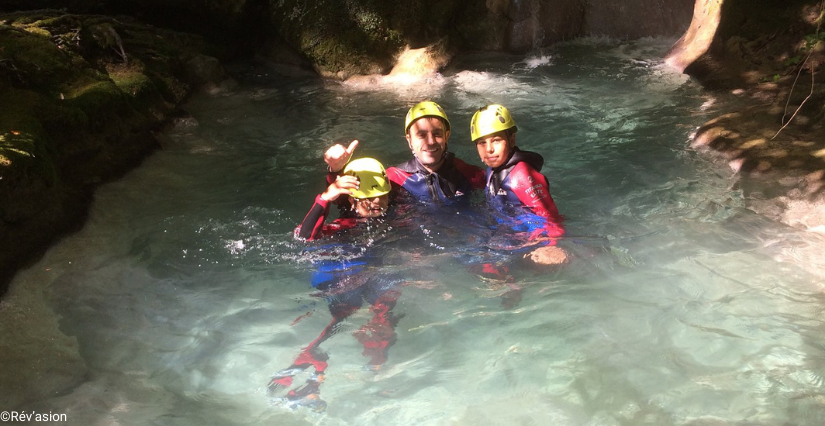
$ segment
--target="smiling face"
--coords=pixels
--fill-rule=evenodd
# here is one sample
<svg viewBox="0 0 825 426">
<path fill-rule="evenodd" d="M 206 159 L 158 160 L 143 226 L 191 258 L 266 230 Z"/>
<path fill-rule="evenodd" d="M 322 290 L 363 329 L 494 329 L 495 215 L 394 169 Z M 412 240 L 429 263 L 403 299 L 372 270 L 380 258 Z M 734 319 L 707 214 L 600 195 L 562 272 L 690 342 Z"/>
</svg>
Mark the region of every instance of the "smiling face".
<svg viewBox="0 0 825 426">
<path fill-rule="evenodd" d="M 387 209 L 389 201 L 389 195 L 384 195 L 372 198 L 365 198 L 361 199 L 350 197 L 352 205 L 359 217 L 378 217 L 384 214 Z"/>
<path fill-rule="evenodd" d="M 505 164 L 513 150 L 515 145 L 515 133 L 510 134 L 506 131 L 500 131 L 476 140 L 476 145 L 479 156 L 483 163 L 492 168 L 500 167 Z"/>
<path fill-rule="evenodd" d="M 450 131 L 445 129 L 444 123 L 441 119 L 434 117 L 422 117 L 411 124 L 406 137 L 410 148 L 413 154 L 421 163 L 426 168 L 431 172 L 437 171 L 443 161 L 449 139 Z"/>
</svg>

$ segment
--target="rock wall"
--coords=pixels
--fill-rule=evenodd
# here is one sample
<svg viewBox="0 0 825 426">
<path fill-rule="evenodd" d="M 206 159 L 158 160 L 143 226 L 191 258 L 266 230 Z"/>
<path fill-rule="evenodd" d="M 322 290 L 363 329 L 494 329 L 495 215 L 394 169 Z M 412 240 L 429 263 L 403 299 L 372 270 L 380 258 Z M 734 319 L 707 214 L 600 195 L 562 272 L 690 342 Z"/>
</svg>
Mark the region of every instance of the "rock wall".
<svg viewBox="0 0 825 426">
<path fill-rule="evenodd" d="M 825 203 L 825 85 L 819 75 L 825 60 L 822 30 L 825 5 L 821 0 L 789 0 L 780 2 L 768 0 L 697 0 L 691 27 L 667 54 L 666 61 L 675 68 L 692 76 L 708 89 L 732 94 L 741 98 L 749 106 L 716 117 L 698 129 L 692 146 L 708 151 L 724 160 L 740 175 L 741 184 L 754 210 L 791 225 L 822 231 L 825 227 L 825 216 L 817 213 Z"/>
<path fill-rule="evenodd" d="M 227 42 L 239 56 L 262 55 L 269 61 L 304 62 L 324 76 L 343 79 L 356 74 L 386 74 L 391 70 L 398 55 L 406 49 L 415 49 L 437 44 L 448 52 L 467 50 L 496 50 L 522 53 L 581 36 L 605 36 L 624 40 L 650 36 L 680 36 L 689 26 L 694 0 L 463 0 L 422 0 L 406 2 L 391 2 L 376 0 L 144 0 L 73 0 L 61 2 L 53 0 L 0 0 L 0 10 L 41 7 L 66 7 L 80 13 L 123 13 L 160 26 L 201 34 L 208 39 Z"/>
<path fill-rule="evenodd" d="M 590 0 L 586 11 L 584 33 L 591 35 L 605 35 L 625 40 L 654 36 L 679 37 L 686 31 L 691 20 L 694 6 L 694 0 L 628 0 L 624 1 L 606 0 Z"/>
<path fill-rule="evenodd" d="M 208 50 L 200 37 L 151 28 L 128 21 L 93 15 L 72 15 L 57 11 L 39 11 L 31 13 L 0 14 L 0 99 L 4 100 L 0 113 L 0 242 L 0 290 L 4 290 L 13 273 L 59 236 L 82 223 L 94 187 L 103 181 L 119 176 L 158 147 L 154 134 L 195 88 L 226 77 L 217 59 L 202 54 Z"/>
<path fill-rule="evenodd" d="M 696 0 L 693 20 L 689 28 L 667 55 L 666 61 L 677 69 L 696 78 L 709 88 L 728 89 L 757 84 L 776 75 L 788 74 L 796 64 L 793 58 L 798 56 L 805 37 L 815 33 L 822 2 L 815 0 L 789 0 L 780 2 L 769 0 Z"/>
<path fill-rule="evenodd" d="M 506 9 L 503 37 L 500 44 L 501 49 L 513 52 L 524 52 L 562 41 L 584 36 L 604 36 L 624 40 L 658 36 L 678 37 L 687 29 L 691 19 L 693 0 L 631 0 L 619 2 L 607 0 L 510 0 L 501 2 L 488 2 L 489 15 L 502 16 L 502 11 Z"/>
</svg>

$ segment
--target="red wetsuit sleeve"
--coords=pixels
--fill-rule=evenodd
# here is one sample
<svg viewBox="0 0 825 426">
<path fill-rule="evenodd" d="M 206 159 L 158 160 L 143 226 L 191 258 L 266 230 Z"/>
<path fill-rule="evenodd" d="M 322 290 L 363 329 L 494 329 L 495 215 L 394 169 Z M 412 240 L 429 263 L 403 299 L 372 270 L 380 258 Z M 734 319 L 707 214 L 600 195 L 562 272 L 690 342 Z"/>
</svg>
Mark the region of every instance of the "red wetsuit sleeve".
<svg viewBox="0 0 825 426">
<path fill-rule="evenodd" d="M 349 204 L 346 197 L 339 197 L 334 201 L 329 204 L 337 206 L 339 212 L 345 210 L 349 209 Z M 327 187 L 336 181 L 337 177 L 341 176 L 341 172 L 331 172 L 331 171 L 327 173 L 326 179 L 326 183 Z M 320 237 L 320 235 L 315 237 L 316 238 Z"/>
<path fill-rule="evenodd" d="M 313 240 L 323 236 L 323 228 L 324 222 L 329 212 L 329 202 L 323 199 L 319 193 L 316 197 L 313 205 L 305 217 L 300 226 L 296 229 L 295 233 L 296 237 L 308 240 Z"/>
<path fill-rule="evenodd" d="M 406 179 L 411 175 L 408 173 L 403 171 L 396 167 L 390 167 L 386 169 L 387 175 L 391 183 L 392 188 L 395 190 L 402 187 Z"/>
<path fill-rule="evenodd" d="M 529 208 L 534 214 L 544 217 L 548 219 L 545 228 L 549 237 L 560 237 L 564 232 L 562 225 L 563 218 L 559 212 L 551 195 L 549 189 L 547 178 L 525 162 L 519 162 L 511 171 L 509 175 L 510 187 L 513 192 L 525 207 Z"/>
<path fill-rule="evenodd" d="M 486 175 L 484 169 L 477 166 L 468 164 L 461 160 L 456 158 L 454 161 L 454 165 L 467 179 L 473 189 L 483 189 L 486 185 Z"/>
</svg>

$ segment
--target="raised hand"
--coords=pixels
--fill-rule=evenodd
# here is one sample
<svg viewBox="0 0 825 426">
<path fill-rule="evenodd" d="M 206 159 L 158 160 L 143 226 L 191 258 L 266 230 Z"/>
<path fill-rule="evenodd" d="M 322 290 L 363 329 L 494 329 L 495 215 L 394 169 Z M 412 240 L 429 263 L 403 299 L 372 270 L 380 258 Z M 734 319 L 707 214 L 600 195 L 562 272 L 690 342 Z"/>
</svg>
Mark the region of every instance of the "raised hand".
<svg viewBox="0 0 825 426">
<path fill-rule="evenodd" d="M 350 175 L 337 176 L 336 181 L 330 184 L 325 192 L 321 194 L 321 198 L 328 201 L 335 201 L 340 195 L 350 195 L 352 190 L 358 188 L 360 184 L 357 177 Z"/>
<path fill-rule="evenodd" d="M 347 148 L 340 144 L 336 144 L 329 148 L 324 154 L 324 162 L 328 165 L 331 172 L 336 173 L 342 170 L 349 161 L 353 153 L 359 142 L 358 140 L 353 140 Z"/>
</svg>

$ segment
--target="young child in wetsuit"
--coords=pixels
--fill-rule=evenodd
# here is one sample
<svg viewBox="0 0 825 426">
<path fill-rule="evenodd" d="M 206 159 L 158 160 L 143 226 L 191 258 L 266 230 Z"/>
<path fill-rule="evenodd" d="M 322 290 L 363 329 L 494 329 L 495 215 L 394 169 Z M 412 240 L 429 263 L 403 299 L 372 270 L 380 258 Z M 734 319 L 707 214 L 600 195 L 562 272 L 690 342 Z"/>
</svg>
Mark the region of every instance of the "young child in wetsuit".
<svg viewBox="0 0 825 426">
<path fill-rule="evenodd" d="M 310 377 L 305 385 L 289 391 L 284 399 L 287 405 L 294 407 L 300 405 L 322 412 L 326 407 L 326 403 L 320 399 L 320 385 L 323 381 L 328 358 L 318 347 L 334 334 L 338 325 L 361 307 L 363 299 L 370 303 L 373 317 L 368 323 L 353 333 L 364 347 L 363 354 L 370 358 L 370 368 L 377 369 L 385 362 L 388 349 L 395 341 L 394 327 L 398 320 L 391 311 L 401 293 L 395 288 L 403 281 L 394 274 L 374 273 L 359 247 L 353 247 L 362 256 L 345 260 L 319 262 L 312 283 L 327 299 L 332 319 L 316 339 L 303 349 L 290 367 L 280 371 L 271 380 L 267 388 L 272 396 L 278 389 L 291 387 L 294 376 L 310 367 L 315 368 L 315 374 Z M 360 158 L 350 162 L 323 193 L 316 196 L 314 204 L 300 225 L 295 230 L 296 238 L 311 241 L 355 228 L 360 224 L 384 215 L 387 210 L 391 185 L 382 164 L 373 158 Z M 342 200 L 349 208 L 343 210 L 341 217 L 325 224 L 331 204 Z"/>
<path fill-rule="evenodd" d="M 337 176 L 324 192 L 316 196 L 314 204 L 300 225 L 295 232 L 296 237 L 307 240 L 313 240 L 351 228 L 364 219 L 378 217 L 384 214 L 388 206 L 389 198 L 390 184 L 382 164 L 374 159 L 366 157 L 351 161 L 346 167 L 341 175 Z M 338 201 L 340 197 L 346 195 L 353 214 L 346 214 L 329 224 L 324 224 L 329 212 L 330 204 Z"/>
<path fill-rule="evenodd" d="M 547 178 L 540 173 L 545 159 L 538 153 L 520 150 L 516 145 L 516 133 L 518 129 L 509 111 L 503 105 L 491 104 L 478 109 L 471 118 L 470 129 L 471 139 L 475 144 L 481 161 L 488 166 L 485 176 L 485 192 L 488 203 L 499 211 L 509 211 L 513 207 L 524 207 L 528 212 L 516 212 L 514 217 L 506 223 L 514 230 L 527 231 L 522 232 L 517 245 L 534 245 L 536 241 L 545 240 L 543 244 L 523 256 L 538 265 L 558 265 L 568 262 L 568 257 L 564 250 L 556 246 L 556 239 L 564 234 L 563 220 L 550 193 Z M 470 268 L 483 279 L 508 285 L 511 289 L 502 295 L 502 306 L 512 307 L 521 301 L 523 289 L 516 285 L 506 263 L 487 262 Z"/>
<path fill-rule="evenodd" d="M 543 218 L 542 227 L 533 227 L 529 240 L 544 236 L 549 244 L 535 250 L 525 256 L 538 264 L 559 264 L 567 262 L 567 255 L 563 250 L 555 246 L 555 239 L 564 235 L 561 216 L 550 193 L 547 178 L 540 173 L 544 160 L 540 154 L 534 152 L 520 150 L 516 145 L 516 133 L 518 129 L 509 111 L 503 105 L 491 104 L 477 110 L 471 120 L 470 129 L 471 137 L 476 146 L 480 159 L 489 167 L 486 171 L 486 197 L 489 203 L 497 207 L 502 207 L 506 205 L 524 207 L 532 213 Z"/>
</svg>

